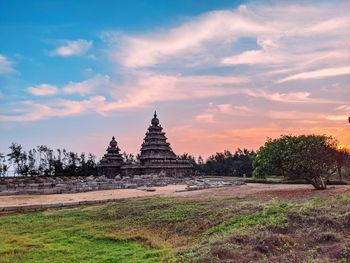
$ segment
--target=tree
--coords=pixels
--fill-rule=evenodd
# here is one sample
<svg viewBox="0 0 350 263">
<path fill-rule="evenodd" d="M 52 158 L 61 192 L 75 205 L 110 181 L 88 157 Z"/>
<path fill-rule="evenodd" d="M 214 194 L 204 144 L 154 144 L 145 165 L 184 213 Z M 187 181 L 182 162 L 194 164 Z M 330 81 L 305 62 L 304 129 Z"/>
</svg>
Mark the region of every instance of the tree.
<svg viewBox="0 0 350 263">
<path fill-rule="evenodd" d="M 10 147 L 8 148 L 12 151 L 8 154 L 7 153 L 8 159 L 9 161 L 15 165 L 15 173 L 17 173 L 17 175 L 27 175 L 28 169 L 27 165 L 26 164 L 27 159 L 27 155 L 25 151 L 22 150 L 22 146 L 20 144 L 12 143 Z"/>
<path fill-rule="evenodd" d="M 68 159 L 68 166 L 66 167 L 66 171 L 68 175 L 74 176 L 77 175 L 78 165 L 78 164 L 80 161 L 77 153 L 73 152 L 66 152 Z"/>
<path fill-rule="evenodd" d="M 347 166 L 350 162 L 350 154 L 348 150 L 346 149 L 337 149 L 336 154 L 335 152 L 336 158 L 337 170 L 340 181 L 344 180 L 343 179 L 342 174 L 342 168 Z"/>
<path fill-rule="evenodd" d="M 254 177 L 262 178 L 268 175 L 274 175 L 283 176 L 292 179 L 304 179 L 315 187 L 315 189 L 326 189 L 327 185 L 327 179 L 337 170 L 336 155 L 336 149 L 337 141 L 331 137 L 323 135 L 302 135 L 298 136 L 284 135 L 277 139 L 268 139 L 264 146 L 259 149 L 253 162 L 254 172 Z"/>
<path fill-rule="evenodd" d="M 28 151 L 28 173 L 30 176 L 34 176 L 38 175 L 38 170 L 36 168 L 36 149 L 33 149 Z"/>
<path fill-rule="evenodd" d="M 7 173 L 8 167 L 6 163 L 5 154 L 1 153 L 0 154 L 0 176 L 5 176 Z"/>
<path fill-rule="evenodd" d="M 58 149 L 57 150 L 58 155 L 54 157 L 53 164 L 52 163 L 54 173 L 56 176 L 60 176 L 64 174 L 64 164 L 62 160 L 62 150 Z"/>
<path fill-rule="evenodd" d="M 242 150 L 238 148 L 234 153 L 229 152 L 231 151 L 226 150 L 223 152 L 218 152 L 214 155 L 211 155 L 204 164 L 202 159 L 197 161 L 200 162 L 203 164 L 198 164 L 200 171 L 204 173 L 209 175 L 222 176 L 228 176 L 230 175 L 242 177 L 245 176 L 252 176 L 253 167 L 252 166 L 253 158 L 256 152 L 245 149 Z"/>
</svg>

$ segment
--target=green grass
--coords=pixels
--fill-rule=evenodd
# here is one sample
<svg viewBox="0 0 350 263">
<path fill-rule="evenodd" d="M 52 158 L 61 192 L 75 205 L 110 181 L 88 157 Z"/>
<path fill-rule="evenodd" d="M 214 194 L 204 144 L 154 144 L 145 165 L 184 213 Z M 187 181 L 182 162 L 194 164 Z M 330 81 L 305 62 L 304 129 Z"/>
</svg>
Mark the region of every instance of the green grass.
<svg viewBox="0 0 350 263">
<path fill-rule="evenodd" d="M 110 225 L 106 223 L 93 220 L 98 210 L 67 210 L 19 215 L 0 217 L 0 223 L 1 227 L 0 232 L 0 262 L 157 262 L 168 255 L 168 251 L 164 249 L 154 248 L 136 240 L 124 238 L 119 238 L 109 234 Z"/>
<path fill-rule="evenodd" d="M 343 194 L 332 198 L 320 198 L 299 202 L 274 200 L 270 201 L 263 201 L 252 198 L 239 199 L 235 198 L 208 199 L 196 200 L 169 198 L 157 198 L 141 200 L 125 200 L 97 206 L 89 206 L 70 209 L 52 210 L 41 212 L 0 216 L 0 262 L 156 262 L 176 262 L 201 261 L 205 255 L 205 262 L 216 262 L 219 252 L 213 252 L 214 247 L 217 251 L 225 251 L 228 255 L 237 248 L 249 254 L 249 244 L 242 246 L 227 241 L 230 237 L 243 235 L 252 240 L 259 238 L 258 242 L 253 240 L 251 244 L 260 244 L 259 235 L 266 232 L 269 227 L 288 228 L 290 223 L 289 214 L 297 215 L 304 220 L 314 220 L 315 216 L 319 216 L 321 222 L 332 222 L 338 219 L 337 224 L 350 224 L 350 194 Z M 331 239 L 333 233 L 327 230 L 318 240 Z M 334 234 L 334 240 L 345 243 L 340 232 Z M 286 247 L 292 247 L 286 235 Z"/>
<path fill-rule="evenodd" d="M 237 215 L 232 217 L 218 225 L 211 228 L 206 231 L 207 235 L 217 234 L 217 233 L 221 234 L 223 233 L 226 235 L 232 234 L 234 232 L 243 232 L 248 229 L 255 227 L 270 226 L 283 226 L 286 221 L 286 212 L 290 210 L 292 206 L 286 203 L 274 200 L 266 205 L 262 210 L 252 214 L 242 215 Z"/>
</svg>

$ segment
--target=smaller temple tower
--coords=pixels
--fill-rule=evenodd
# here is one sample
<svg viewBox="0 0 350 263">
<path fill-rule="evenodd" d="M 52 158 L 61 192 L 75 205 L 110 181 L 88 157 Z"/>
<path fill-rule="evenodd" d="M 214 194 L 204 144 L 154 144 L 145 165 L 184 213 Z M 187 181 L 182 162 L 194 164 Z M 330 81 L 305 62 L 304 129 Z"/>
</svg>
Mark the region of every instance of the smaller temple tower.
<svg viewBox="0 0 350 263">
<path fill-rule="evenodd" d="M 120 174 L 121 170 L 121 168 L 124 164 L 122 156 L 119 152 L 120 152 L 120 150 L 114 136 L 113 135 L 112 139 L 109 144 L 108 148 L 106 149 L 107 153 L 103 156 L 98 167 L 98 174 L 107 176 L 108 177 L 114 177 L 119 174 Z"/>
</svg>

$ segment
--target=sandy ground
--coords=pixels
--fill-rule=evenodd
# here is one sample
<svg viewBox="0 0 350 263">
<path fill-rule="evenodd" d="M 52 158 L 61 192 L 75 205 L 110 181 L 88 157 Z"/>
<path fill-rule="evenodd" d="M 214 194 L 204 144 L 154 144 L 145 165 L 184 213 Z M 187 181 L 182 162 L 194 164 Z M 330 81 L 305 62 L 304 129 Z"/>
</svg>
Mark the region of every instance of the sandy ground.
<svg viewBox="0 0 350 263">
<path fill-rule="evenodd" d="M 308 185 L 257 184 L 247 184 L 247 185 L 218 188 L 214 188 L 194 191 L 176 192 L 185 189 L 186 185 L 170 185 L 163 187 L 155 187 L 156 192 L 148 192 L 135 189 L 127 189 L 105 190 L 79 193 L 65 194 L 37 195 L 24 195 L 0 196 L 0 207 L 16 206 L 39 205 L 76 202 L 85 201 L 115 199 L 135 198 L 142 197 L 153 197 L 157 196 L 164 197 L 168 197 L 209 198 L 234 197 L 242 198 L 250 196 L 264 199 L 277 197 L 282 199 L 307 198 L 311 196 L 317 197 L 327 195 L 331 195 L 346 192 L 350 192 L 350 186 L 329 186 L 328 190 L 320 191 L 314 190 L 312 186 Z"/>
</svg>

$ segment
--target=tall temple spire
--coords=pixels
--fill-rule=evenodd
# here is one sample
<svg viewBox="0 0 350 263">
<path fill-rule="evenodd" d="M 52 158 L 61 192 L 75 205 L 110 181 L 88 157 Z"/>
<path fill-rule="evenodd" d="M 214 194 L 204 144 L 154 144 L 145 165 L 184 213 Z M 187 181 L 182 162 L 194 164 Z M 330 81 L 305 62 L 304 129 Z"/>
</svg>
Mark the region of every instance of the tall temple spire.
<svg viewBox="0 0 350 263">
<path fill-rule="evenodd" d="M 162 132 L 162 128 L 159 124 L 159 120 L 155 111 L 149 127 L 143 142 L 141 149 L 141 154 L 140 159 L 143 163 L 148 161 L 157 160 L 175 160 L 176 156 L 172 150 L 169 143 L 165 141 L 167 140 L 164 132 Z"/>
</svg>

